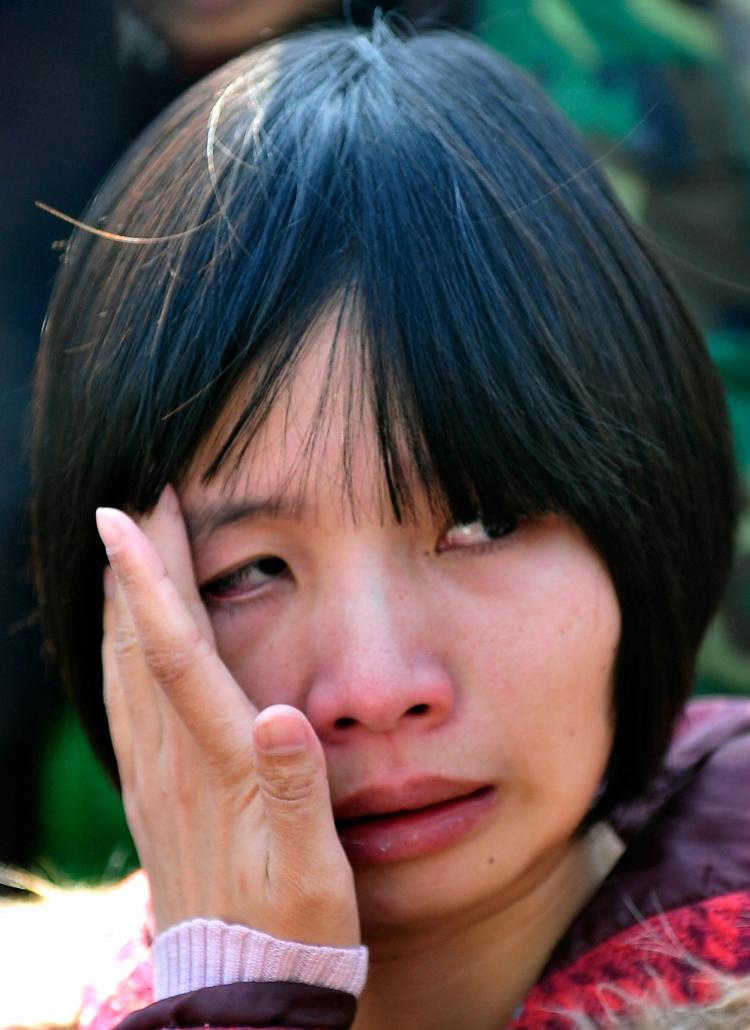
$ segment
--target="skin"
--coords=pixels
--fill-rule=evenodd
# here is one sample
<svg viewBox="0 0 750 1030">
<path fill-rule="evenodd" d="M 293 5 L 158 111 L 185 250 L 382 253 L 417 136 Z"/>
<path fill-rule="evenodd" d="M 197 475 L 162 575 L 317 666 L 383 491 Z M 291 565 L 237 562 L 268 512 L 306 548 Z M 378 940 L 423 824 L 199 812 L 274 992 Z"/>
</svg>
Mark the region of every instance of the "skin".
<svg viewBox="0 0 750 1030">
<path fill-rule="evenodd" d="M 620 631 L 619 607 L 607 569 L 575 525 L 556 515 L 520 522 L 493 539 L 479 522 L 461 531 L 435 522 L 424 504 L 413 523 L 397 525 L 383 506 L 377 454 L 366 414 L 351 443 L 354 506 L 342 501 L 342 388 L 335 395 L 308 462 L 298 460 L 310 438 L 333 332 L 330 322 L 315 329 L 309 353 L 235 475 L 204 485 L 200 473 L 215 441 L 210 439 L 177 497 L 170 489 L 140 530 L 122 512 L 100 512 L 100 528 L 118 584 L 109 584 L 104 652 L 108 703 L 131 828 L 153 885 L 159 928 L 195 915 L 214 915 L 294 939 L 345 945 L 358 941 L 358 920 L 371 952 L 371 973 L 356 1022 L 358 1030 L 390 1026 L 396 1010 L 404 1024 L 432 1028 L 501 1026 L 536 979 L 558 937 L 617 857 L 601 827 L 586 836 L 574 835 L 601 780 L 611 745 L 613 668 Z M 414 857 L 382 862 L 346 860 L 330 812 L 355 790 L 434 774 L 487 787 L 491 800 L 478 822 L 455 841 Z M 270 758 L 258 747 L 272 726 L 283 736 L 291 719 L 303 728 L 301 749 Z M 295 504 L 273 512 L 257 502 L 281 495 Z"/>
<path fill-rule="evenodd" d="M 165 41 L 184 62 L 213 66 L 257 44 L 330 13 L 337 6 L 332 0 L 131 0 L 131 6 Z"/>
</svg>

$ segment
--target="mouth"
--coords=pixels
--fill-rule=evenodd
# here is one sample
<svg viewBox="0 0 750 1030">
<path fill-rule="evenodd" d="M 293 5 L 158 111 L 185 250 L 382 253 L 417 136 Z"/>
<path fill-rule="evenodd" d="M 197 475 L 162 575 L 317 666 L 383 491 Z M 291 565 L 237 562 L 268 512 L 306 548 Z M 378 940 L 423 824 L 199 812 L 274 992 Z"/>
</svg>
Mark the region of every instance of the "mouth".
<svg viewBox="0 0 750 1030">
<path fill-rule="evenodd" d="M 460 789 L 424 783 L 402 791 L 368 791 L 335 808 L 336 826 L 342 844 L 352 864 L 379 864 L 406 860 L 447 848 L 470 833 L 485 817 L 496 802 L 496 789 L 486 785 Z"/>
</svg>

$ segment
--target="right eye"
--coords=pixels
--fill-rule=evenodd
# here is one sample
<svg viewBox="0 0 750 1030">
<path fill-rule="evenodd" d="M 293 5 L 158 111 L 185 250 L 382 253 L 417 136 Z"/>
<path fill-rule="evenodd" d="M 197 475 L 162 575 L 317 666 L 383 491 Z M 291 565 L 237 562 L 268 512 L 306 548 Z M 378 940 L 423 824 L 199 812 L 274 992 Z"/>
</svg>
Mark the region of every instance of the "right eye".
<svg viewBox="0 0 750 1030">
<path fill-rule="evenodd" d="M 263 556 L 245 564 L 237 569 L 216 578 L 203 585 L 200 591 L 203 598 L 207 603 L 237 602 L 251 599 L 258 594 L 265 592 L 265 588 L 277 581 L 288 578 L 291 574 L 288 566 L 284 560 L 275 556 Z"/>
</svg>

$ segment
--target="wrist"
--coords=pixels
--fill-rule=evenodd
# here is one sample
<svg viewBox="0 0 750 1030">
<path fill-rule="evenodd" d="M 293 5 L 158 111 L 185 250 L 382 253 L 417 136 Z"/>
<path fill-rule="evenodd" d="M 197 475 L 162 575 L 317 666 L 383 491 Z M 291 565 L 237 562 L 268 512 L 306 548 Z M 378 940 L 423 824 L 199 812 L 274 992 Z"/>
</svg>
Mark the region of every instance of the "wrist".
<svg viewBox="0 0 750 1030">
<path fill-rule="evenodd" d="M 155 998 L 159 999 L 206 987 L 239 982 L 291 981 L 332 988 L 357 996 L 361 993 L 366 979 L 368 955 L 365 946 L 346 948 L 311 945 L 280 939 L 254 929 L 213 919 L 193 919 L 171 927 L 158 935 L 153 946 Z"/>
</svg>

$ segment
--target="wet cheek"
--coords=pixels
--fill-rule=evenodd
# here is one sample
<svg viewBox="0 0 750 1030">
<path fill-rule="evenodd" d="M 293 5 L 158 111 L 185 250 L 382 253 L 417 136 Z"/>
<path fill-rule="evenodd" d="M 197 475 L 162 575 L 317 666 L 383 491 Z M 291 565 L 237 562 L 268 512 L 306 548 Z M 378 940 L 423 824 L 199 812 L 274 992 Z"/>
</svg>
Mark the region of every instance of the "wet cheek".
<svg viewBox="0 0 750 1030">
<path fill-rule="evenodd" d="M 282 640 L 270 625 L 258 626 L 258 620 L 243 619 L 224 614 L 213 620 L 217 649 L 232 675 L 253 703 L 259 708 L 278 703 L 299 704 L 305 675 L 303 650 L 288 635 Z"/>
</svg>

